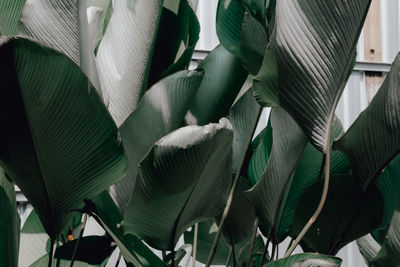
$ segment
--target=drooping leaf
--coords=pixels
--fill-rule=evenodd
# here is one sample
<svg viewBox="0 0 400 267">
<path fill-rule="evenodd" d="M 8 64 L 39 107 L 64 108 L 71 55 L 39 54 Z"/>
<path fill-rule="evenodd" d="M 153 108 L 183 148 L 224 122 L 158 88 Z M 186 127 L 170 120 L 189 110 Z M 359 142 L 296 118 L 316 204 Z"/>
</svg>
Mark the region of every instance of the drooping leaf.
<svg viewBox="0 0 400 267">
<path fill-rule="evenodd" d="M 305 266 L 310 267 L 339 267 L 343 261 L 339 258 L 335 257 L 326 255 L 310 253 L 303 253 L 301 254 L 297 254 L 281 259 L 277 260 L 263 266 L 270 267 L 301 267 Z"/>
<path fill-rule="evenodd" d="M 158 139 L 181 126 L 190 104 L 196 93 L 201 81 L 202 76 L 199 72 L 193 71 L 182 71 L 165 78 L 154 85 L 143 97 L 135 110 L 120 127 L 120 132 L 126 153 L 129 166 L 125 178 L 110 188 L 110 194 L 123 214 L 135 184 L 139 163 L 151 147 Z"/>
<path fill-rule="evenodd" d="M 345 3 L 332 0 L 323 1 L 313 0 L 276 1 L 275 26 L 260 72 L 255 79 L 254 85 L 255 95 L 260 103 L 266 105 L 280 105 L 293 117 L 305 133 L 310 142 L 322 152 L 326 152 L 329 146 L 328 140 L 331 121 L 334 117 L 334 113 L 337 103 L 346 83 L 347 75 L 352 64 L 357 41 L 370 4 L 371 0 L 352 0 Z"/>
<path fill-rule="evenodd" d="M 20 231 L 20 219 L 17 211 L 16 198 L 14 186 L 6 177 L 4 172 L 0 167 L 0 229 L 1 233 L 0 238 L 0 266 L 10 267 L 18 265 L 19 241 Z"/>
<path fill-rule="evenodd" d="M 224 208 L 231 184 L 231 177 L 232 129 L 229 121 L 223 118 L 219 124 L 209 124 L 205 126 L 186 126 L 171 133 L 157 141 L 140 163 L 139 170 L 139 177 L 126 210 L 123 225 L 125 233 L 131 233 L 139 236 L 156 249 L 172 250 L 181 235 L 185 230 L 196 222 L 215 216 L 221 212 Z"/>
<path fill-rule="evenodd" d="M 23 6 L 24 6 L 26 0 L 2 0 L 0 3 L 0 36 L 7 36 L 16 35 L 18 32 L 18 25 L 20 18 Z"/>
<path fill-rule="evenodd" d="M 349 159 L 354 175 L 359 181 L 363 189 L 366 189 L 372 180 L 378 176 L 389 163 L 400 151 L 400 93 L 399 89 L 400 85 L 400 55 L 398 55 L 393 62 L 392 67 L 384 82 L 372 101 L 365 111 L 364 110 L 343 137 L 334 143 L 334 149 L 337 149 L 345 153 Z"/>
<path fill-rule="evenodd" d="M 168 266 L 181 267 L 188 267 L 189 265 L 189 260 L 191 259 L 192 251 L 192 245 L 190 244 L 184 244 L 184 245 L 180 247 L 177 251 L 172 252 L 166 255 L 165 259 L 164 257 L 164 261 Z M 172 257 L 174 257 L 174 265 L 172 265 Z"/>
<path fill-rule="evenodd" d="M 290 179 L 307 143 L 307 139 L 295 121 L 282 108 L 276 107 L 271 110 L 270 117 L 273 137 L 273 141 L 270 158 L 265 169 L 256 185 L 248 191 L 248 197 L 254 204 L 256 208 L 256 212 L 262 223 L 270 227 L 274 225 L 281 199 L 283 195 L 285 187 Z"/>
<path fill-rule="evenodd" d="M 0 164 L 24 193 L 37 212 L 48 234 L 54 239 L 67 223 L 73 216 L 71 210 L 83 207 L 83 199 L 94 196 L 122 177 L 126 166 L 122 148 L 118 140 L 117 129 L 91 84 L 76 65 L 65 56 L 49 48 L 24 38 L 1 38 L 0 43 L 0 53 L 2 60 L 0 64 L 0 77 L 4 84 L 0 92 L 0 122 L 2 129 L 9 129 L 1 132 Z"/>
<path fill-rule="evenodd" d="M 100 85 L 90 38 L 86 6 L 85 1 L 74 0 L 70 1 L 56 0 L 26 0 L 22 12 L 18 28 L 18 34 L 24 36 L 30 37 L 43 43 L 61 52 L 66 55 L 82 68 L 83 71 L 90 80 L 96 89 L 101 93 Z"/>
<path fill-rule="evenodd" d="M 156 35 L 162 11 L 163 0 L 121 0 L 114 1 L 113 12 L 102 40 L 99 46 L 96 59 L 104 100 L 109 106 L 109 110 L 117 125 L 119 127 L 131 113 L 136 108 L 137 104 L 147 88 L 148 73 L 151 65 L 153 52 L 156 40 Z"/>
<path fill-rule="evenodd" d="M 213 122 L 217 122 L 222 117 L 227 116 L 232 105 L 239 91 L 247 78 L 248 74 L 243 68 L 239 59 L 230 53 L 222 46 L 217 46 L 202 62 L 197 69 L 200 71 L 204 71 L 204 76 L 195 98 L 186 117 L 186 123 L 191 124 L 204 125 Z"/>
<path fill-rule="evenodd" d="M 76 260 L 74 262 L 73 266 L 80 267 L 105 267 L 110 257 L 106 257 L 104 261 L 99 264 L 91 264 L 89 263 Z M 60 258 L 56 258 L 56 256 L 55 255 L 52 262 L 52 266 L 63 267 L 70 267 L 71 261 L 72 260 Z M 48 255 L 44 255 L 32 264 L 30 267 L 47 267 L 48 265 L 49 259 L 49 255 L 47 254 Z"/>
<path fill-rule="evenodd" d="M 157 81 L 166 76 L 178 71 L 188 68 L 196 44 L 199 38 L 200 26 L 195 13 L 188 3 L 188 0 L 165 0 L 163 10 L 161 15 L 160 24 L 158 31 L 156 44 L 149 76 L 149 87 Z"/>
<path fill-rule="evenodd" d="M 95 218 L 98 223 L 106 230 L 117 244 L 126 262 L 133 264 L 136 266 L 166 266 L 139 238 L 131 234 L 123 235 L 120 226 L 122 219 L 120 212 L 107 192 L 105 191 L 90 200 L 86 200 L 86 204 L 85 211 Z"/>
</svg>

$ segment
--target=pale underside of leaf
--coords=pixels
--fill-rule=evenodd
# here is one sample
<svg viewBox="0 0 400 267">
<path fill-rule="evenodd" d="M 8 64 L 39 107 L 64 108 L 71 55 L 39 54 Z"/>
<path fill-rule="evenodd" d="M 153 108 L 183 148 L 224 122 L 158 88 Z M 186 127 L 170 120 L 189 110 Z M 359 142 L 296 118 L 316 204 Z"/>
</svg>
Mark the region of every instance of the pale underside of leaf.
<svg viewBox="0 0 400 267">
<path fill-rule="evenodd" d="M 296 254 L 270 263 L 264 266 L 269 267 L 289 267 L 287 266 L 294 267 L 340 267 L 342 260 L 339 258 L 327 255 L 320 254 L 306 253 L 301 254 Z"/>
<path fill-rule="evenodd" d="M 354 174 L 362 186 L 365 190 L 372 180 L 377 177 L 390 162 L 400 151 L 400 55 L 398 55 L 394 61 L 390 72 L 373 100 L 365 111 L 364 110 L 343 137 L 334 143 L 334 149 L 337 149 L 345 153 L 349 159 Z"/>
<path fill-rule="evenodd" d="M 225 205 L 231 182 L 230 171 L 231 163 L 232 129 L 230 123 L 225 119 L 221 119 L 220 124 L 209 124 L 205 126 L 189 126 L 181 128 L 160 139 L 141 162 L 139 169 L 139 178 L 127 208 L 123 224 L 124 232 L 137 234 L 153 247 L 167 250 L 173 248 L 179 237 L 187 228 L 196 222 L 215 216 L 221 212 Z"/>
<path fill-rule="evenodd" d="M 131 114 L 120 128 L 120 132 L 127 157 L 128 163 L 128 169 L 125 178 L 109 188 L 110 194 L 113 199 L 122 213 L 125 209 L 134 187 L 140 161 L 156 141 L 165 135 L 181 126 L 185 115 L 201 81 L 202 77 L 201 73 L 194 71 L 182 71 L 165 78 L 157 83 L 147 91 L 139 103 L 135 111 Z"/>
<path fill-rule="evenodd" d="M 151 65 L 153 50 L 156 39 L 156 35 L 161 14 L 163 1 L 161 0 L 140 0 L 136 1 L 126 0 L 114 1 L 113 12 L 106 31 L 98 49 L 96 60 L 104 99 L 114 120 L 119 127 L 136 107 L 141 97 L 147 89 L 147 83 L 148 73 Z"/>
<path fill-rule="evenodd" d="M 272 92 L 264 85 L 270 83 L 271 77 L 256 77 L 255 89 L 259 102 L 266 104 L 272 102 L 267 98 L 277 98 L 279 103 L 299 124 L 312 144 L 325 153 L 329 147 L 328 140 L 330 126 L 338 100 L 344 88 L 346 80 L 352 61 L 358 38 L 371 1 L 367 0 L 336 1 L 332 0 L 327 1 L 311 0 L 283 0 L 276 3 L 276 17 L 274 30 L 260 73 L 265 73 L 265 68 L 273 66 L 277 69 L 277 73 L 273 78 L 277 86 Z M 271 64 L 271 59 L 268 59 L 268 53 L 272 53 L 275 63 Z"/>
</svg>

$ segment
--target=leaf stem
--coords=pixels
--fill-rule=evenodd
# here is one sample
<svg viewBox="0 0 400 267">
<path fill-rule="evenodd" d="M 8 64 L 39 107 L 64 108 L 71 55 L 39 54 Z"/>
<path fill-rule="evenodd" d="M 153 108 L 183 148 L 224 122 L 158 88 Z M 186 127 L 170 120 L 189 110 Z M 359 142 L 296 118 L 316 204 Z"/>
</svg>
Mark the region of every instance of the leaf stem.
<svg viewBox="0 0 400 267">
<path fill-rule="evenodd" d="M 116 262 L 115 267 L 118 267 L 122 256 L 121 251 L 120 251 Z"/>
<path fill-rule="evenodd" d="M 254 245 L 258 230 L 258 225 L 259 221 L 258 217 L 255 221 L 254 225 L 253 234 L 251 240 L 249 254 L 246 266 L 249 267 L 251 263 L 251 261 Z"/>
<path fill-rule="evenodd" d="M 221 219 L 211 250 L 206 264 L 205 267 L 210 267 L 212 261 L 216 253 L 220 237 L 227 217 L 231 206 L 235 190 L 240 176 L 241 170 L 243 166 L 246 159 L 246 155 L 248 150 L 251 143 L 252 138 L 256 129 L 261 114 L 262 108 L 259 104 L 258 108 L 260 109 L 258 111 L 256 123 L 253 125 L 252 134 L 249 139 L 244 153 L 242 156 L 241 162 L 238 170 L 237 171 L 235 178 L 233 182 L 231 190 Z"/>
<path fill-rule="evenodd" d="M 73 265 L 75 261 L 76 254 L 80 241 L 82 238 L 84 230 L 86 225 L 87 219 L 87 213 L 84 214 L 83 222 L 81 227 L 81 231 L 80 232 L 79 237 L 74 248 L 74 249 L 71 260 L 70 267 L 73 267 Z"/>
<path fill-rule="evenodd" d="M 198 223 L 195 223 L 194 230 L 193 248 L 192 257 L 193 257 L 192 266 L 193 267 L 195 267 L 196 263 L 197 249 L 198 233 Z"/>
<path fill-rule="evenodd" d="M 232 252 L 232 248 L 231 246 L 229 253 L 226 264 L 225 263 L 225 267 L 229 267 L 229 263 L 231 258 L 233 254 Z"/>
<path fill-rule="evenodd" d="M 267 240 L 264 250 L 262 257 L 261 264 L 259 265 L 263 266 L 264 262 L 265 261 L 268 250 L 268 247 L 271 240 L 272 230 L 273 229 L 270 229 L 267 239 Z"/>
<path fill-rule="evenodd" d="M 50 244 L 49 259 L 48 263 L 48 267 L 51 267 L 52 265 L 54 250 L 55 239 L 53 238 L 51 238 Z"/>
<path fill-rule="evenodd" d="M 324 156 L 325 162 L 325 175 L 324 186 L 321 198 L 318 206 L 313 215 L 309 220 L 305 226 L 285 254 L 284 257 L 286 257 L 290 256 L 301 240 L 307 232 L 309 229 L 317 219 L 322 210 L 323 207 L 325 203 L 328 192 L 330 177 L 330 130 L 329 128 L 327 141 L 328 147 Z M 332 120 L 330 120 L 330 125 L 332 124 Z M 331 128 L 331 126 L 328 127 Z"/>
</svg>

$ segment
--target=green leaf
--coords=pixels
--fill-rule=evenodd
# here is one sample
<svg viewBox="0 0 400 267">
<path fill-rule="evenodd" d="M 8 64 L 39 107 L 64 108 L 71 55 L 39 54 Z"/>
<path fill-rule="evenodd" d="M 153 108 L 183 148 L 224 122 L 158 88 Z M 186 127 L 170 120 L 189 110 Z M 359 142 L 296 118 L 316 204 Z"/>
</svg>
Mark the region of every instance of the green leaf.
<svg viewBox="0 0 400 267">
<path fill-rule="evenodd" d="M 95 218 L 95 219 L 110 235 L 117 244 L 126 262 L 131 263 L 135 266 L 166 266 L 140 239 L 135 236 L 130 234 L 124 235 L 123 234 L 120 228 L 122 218 L 118 209 L 107 192 L 105 191 L 90 200 L 86 200 L 86 204 L 85 211 Z"/>
<path fill-rule="evenodd" d="M 158 31 L 156 44 L 149 76 L 149 87 L 157 81 L 175 72 L 188 68 L 197 42 L 199 39 L 200 26 L 195 13 L 188 3 L 188 0 L 165 0 L 163 10 L 161 15 L 160 24 Z"/>
<path fill-rule="evenodd" d="M 254 140 L 251 144 L 253 151 L 248 167 L 247 176 L 249 180 L 251 186 L 254 186 L 260 178 L 268 162 L 271 152 L 273 140 L 273 137 L 271 124 L 271 120 L 268 120 L 267 126 L 264 129 Z"/>
<path fill-rule="evenodd" d="M 334 143 L 334 148 L 345 153 L 349 159 L 354 176 L 358 179 L 364 191 L 372 180 L 376 178 L 389 163 L 400 151 L 400 96 L 399 92 L 400 70 L 400 55 L 398 55 L 394 61 L 391 69 L 384 82 L 372 101 L 365 111 L 363 111 L 344 136 Z"/>
<path fill-rule="evenodd" d="M 264 55 L 265 50 L 267 45 L 267 35 L 263 25 L 258 22 L 247 10 L 244 14 L 240 35 L 240 39 L 238 51 L 238 55 L 244 67 L 250 74 L 255 75 L 258 73 L 263 61 Z"/>
<path fill-rule="evenodd" d="M 199 223 L 199 229 L 198 234 L 196 260 L 202 263 L 206 263 L 215 238 L 218 227 L 212 219 L 210 219 Z M 230 255 L 231 246 L 226 243 L 225 239 L 221 239 L 218 245 L 216 253 L 212 263 L 214 265 L 225 265 L 228 260 L 228 256 L 232 256 L 229 262 L 229 266 L 233 266 L 232 254 Z M 236 260 L 242 267 L 242 264 L 245 260 L 247 262 L 250 250 L 250 239 L 234 245 Z M 257 259 L 263 253 L 264 247 L 263 239 L 259 236 L 257 236 L 254 243 L 253 252 L 253 257 Z M 189 244 L 193 244 L 194 226 L 191 230 L 184 233 L 184 237 L 185 243 Z"/>
<path fill-rule="evenodd" d="M 0 57 L 3 59 L 0 64 L 0 78 L 6 86 L 0 92 L 0 125 L 8 131 L 2 131 L 0 142 L 0 164 L 22 191 L 37 212 L 47 232 L 52 238 L 56 237 L 74 215 L 70 210 L 83 208 L 83 199 L 94 196 L 122 177 L 126 167 L 125 157 L 119 141 L 116 127 L 90 83 L 77 66 L 65 56 L 49 48 L 24 38 L 1 38 L 0 43 Z"/>
<path fill-rule="evenodd" d="M 224 48 L 221 46 L 217 46 L 202 62 L 197 69 L 200 71 L 204 71 L 204 76 L 195 98 L 186 117 L 186 123 L 191 124 L 204 125 L 213 122 L 218 122 L 221 117 L 227 116 L 234 101 L 246 79 L 248 74 L 243 68 L 239 59 L 230 53 Z"/>
<path fill-rule="evenodd" d="M 335 108 L 346 83 L 347 75 L 351 67 L 356 46 L 371 0 L 352 0 L 342 3 L 332 0 L 322 1 L 297 0 L 293 1 L 276 1 L 275 27 L 259 73 L 255 79 L 254 88 L 257 99 L 263 105 L 277 104 L 283 107 L 295 120 L 305 133 L 310 142 L 322 152 L 326 152 L 329 146 L 330 124 L 334 117 Z"/>
<path fill-rule="evenodd" d="M 16 35 L 18 32 L 18 25 L 20 18 L 22 10 L 26 0 L 2 0 L 0 3 L 0 36 L 7 35 Z"/>
<path fill-rule="evenodd" d="M 107 259 L 108 259 L 115 248 L 115 246 L 111 245 L 111 240 L 109 237 L 101 236 L 86 236 L 81 238 L 78 248 L 75 255 L 75 260 L 83 262 L 93 265 L 99 265 L 103 263 Z M 78 239 L 74 240 L 66 243 L 62 246 L 56 249 L 54 256 L 55 260 L 61 259 L 71 261 L 75 247 Z"/>
<path fill-rule="evenodd" d="M 303 266 L 312 267 L 339 267 L 343 261 L 339 258 L 335 257 L 326 255 L 309 253 L 304 253 L 300 254 L 293 255 L 282 259 L 277 260 L 263 266 L 270 267 L 299 267 Z"/>
<path fill-rule="evenodd" d="M 362 237 L 358 239 L 357 238 L 357 243 L 360 252 L 364 258 L 367 264 L 370 266 L 370 262 L 376 257 L 381 247 L 374 239 L 370 234 L 367 235 Z"/>
<path fill-rule="evenodd" d="M 125 178 L 110 188 L 110 194 L 123 214 L 134 187 L 140 161 L 158 139 L 181 126 L 190 104 L 196 93 L 202 79 L 201 73 L 194 71 L 181 71 L 165 78 L 154 85 L 143 97 L 135 110 L 120 127 L 120 132 L 126 153 L 129 166 Z"/>
<path fill-rule="evenodd" d="M 228 118 L 231 123 L 233 127 L 233 144 L 232 169 L 232 173 L 236 174 L 240 166 L 242 158 L 248 148 L 248 145 L 252 138 L 254 125 L 258 123 L 259 116 L 258 116 L 261 111 L 261 107 L 259 105 L 255 100 L 252 94 L 252 90 L 248 90 L 245 94 L 241 96 L 231 109 Z"/>
<path fill-rule="evenodd" d="M 254 204 L 256 208 L 256 212 L 262 223 L 271 228 L 274 225 L 281 200 L 283 196 L 285 187 L 290 179 L 307 143 L 307 140 L 302 131 L 293 119 L 282 109 L 282 108 L 276 107 L 271 110 L 270 117 L 273 137 L 273 141 L 270 158 L 260 179 L 254 187 L 248 191 L 248 197 Z"/>
<path fill-rule="evenodd" d="M 18 34 L 22 36 L 30 37 L 47 45 L 61 52 L 66 55 L 78 65 L 80 65 L 83 71 L 90 80 L 96 89 L 100 92 L 100 84 L 96 67 L 93 50 L 93 46 L 91 40 L 89 30 L 86 5 L 84 0 L 80 1 L 46 0 L 27 0 L 22 11 L 21 17 L 18 28 Z"/>
<path fill-rule="evenodd" d="M 289 232 L 299 200 L 304 193 L 310 186 L 318 181 L 318 178 L 324 177 L 324 172 L 321 173 L 321 177 L 319 177 L 323 160 L 323 154 L 309 143 L 308 143 L 294 172 L 293 176 L 287 186 L 279 209 L 276 227 L 276 237 L 279 242 L 283 241 L 287 236 Z M 330 171 L 333 175 L 349 173 L 349 167 L 347 158 L 341 152 L 332 152 L 330 156 L 331 158 Z M 343 133 L 341 122 L 336 118 L 332 126 L 331 140 L 334 139 Z"/>
<path fill-rule="evenodd" d="M 216 22 L 216 31 L 221 44 L 230 52 L 237 56 L 240 54 L 239 47 L 241 42 L 242 30 L 250 30 L 250 28 L 243 27 L 246 12 L 257 19 L 261 27 L 263 27 L 260 23 L 264 23 L 265 13 L 265 0 L 247 0 L 243 1 L 237 0 L 219 0 L 217 9 Z"/>
<path fill-rule="evenodd" d="M 373 260 L 371 266 L 375 267 L 394 266 L 398 266 L 400 263 L 400 211 L 396 210 L 393 215 L 393 217 L 387 234 L 384 242 L 381 249 L 377 255 Z"/>
<path fill-rule="evenodd" d="M 10 267 L 18 265 L 19 241 L 20 231 L 20 219 L 17 211 L 16 198 L 14 186 L 6 177 L 4 172 L 0 167 L 0 230 L 2 234 L 0 236 L 0 266 L 8 266 Z"/>
<path fill-rule="evenodd" d="M 381 222 L 384 208 L 382 197 L 376 186 L 373 183 L 364 193 L 358 185 L 357 181 L 352 178 L 349 167 L 347 173 L 339 174 L 331 173 L 331 179 L 329 187 L 329 192 L 323 209 L 318 218 L 303 238 L 301 244 L 305 250 L 334 255 L 344 246 L 357 238 L 361 237 L 377 228 Z M 322 190 L 324 181 L 321 179 L 306 190 L 298 203 L 293 221 L 290 235 L 295 238 L 312 215 L 318 204 Z"/>
<path fill-rule="evenodd" d="M 157 31 L 160 20 L 162 10 L 163 0 L 121 0 L 114 1 L 113 12 L 105 33 L 98 49 L 96 58 L 98 71 L 105 103 L 109 106 L 109 110 L 117 125 L 119 127 L 132 112 L 136 108 L 137 104 L 147 88 L 147 82 L 157 35 Z"/>
<path fill-rule="evenodd" d="M 209 124 L 205 126 L 187 126 L 179 129 L 160 139 L 149 151 L 140 164 L 138 181 L 128 205 L 122 225 L 125 233 L 131 233 L 139 236 L 154 248 L 166 250 L 172 250 L 181 235 L 185 230 L 196 222 L 215 216 L 221 212 L 225 206 L 231 183 L 231 175 L 232 129 L 229 121 L 223 118 L 219 124 Z"/>
</svg>

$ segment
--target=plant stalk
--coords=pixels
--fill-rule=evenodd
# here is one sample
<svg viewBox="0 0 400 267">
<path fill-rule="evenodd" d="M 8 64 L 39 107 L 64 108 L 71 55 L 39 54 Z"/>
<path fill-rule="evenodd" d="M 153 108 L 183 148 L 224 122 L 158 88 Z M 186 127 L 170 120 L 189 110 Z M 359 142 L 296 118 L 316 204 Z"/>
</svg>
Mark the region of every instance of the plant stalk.
<svg viewBox="0 0 400 267">
<path fill-rule="evenodd" d="M 258 123 L 261 114 L 262 108 L 263 107 L 259 106 L 256 123 L 253 125 L 252 134 L 249 139 L 247 144 L 246 149 L 242 157 L 240 165 L 234 180 L 232 186 L 223 214 L 221 218 L 220 224 L 219 224 L 217 233 L 212 246 L 211 251 L 206 264 L 205 267 L 210 267 L 210 266 L 215 255 L 217 250 L 217 248 L 222 231 L 233 200 L 234 193 L 240 176 L 241 170 L 243 166 L 246 159 L 246 155 Z"/>
<path fill-rule="evenodd" d="M 301 240 L 316 220 L 321 212 L 326 200 L 328 192 L 330 177 L 330 130 L 332 122 L 332 120 L 330 120 L 330 124 L 328 134 L 327 142 L 329 146 L 324 157 L 325 159 L 325 175 L 324 186 L 321 198 L 318 206 L 313 215 L 309 220 L 305 226 L 285 254 L 284 257 L 286 257 L 290 256 Z"/>
<path fill-rule="evenodd" d="M 54 251 L 55 239 L 51 238 L 50 244 L 49 259 L 48 263 L 48 267 L 51 267 L 52 265 Z"/>
<path fill-rule="evenodd" d="M 260 264 L 262 267 L 266 258 L 266 256 L 268 252 L 268 247 L 271 240 L 272 230 L 273 229 L 270 229 L 267 239 L 267 240 L 264 250 L 262 257 L 261 264 Z"/>
<path fill-rule="evenodd" d="M 192 266 L 193 267 L 195 267 L 196 263 L 197 249 L 198 233 L 198 223 L 195 223 L 194 230 L 193 248 L 192 257 L 193 257 Z"/>
<path fill-rule="evenodd" d="M 85 213 L 84 216 L 83 222 L 81 227 L 81 231 L 80 232 L 79 237 L 74 248 L 73 254 L 71 260 L 70 267 L 73 267 L 73 265 L 75 261 L 76 254 L 80 241 L 82 238 L 84 230 L 86 225 L 87 219 L 87 213 Z"/>
<path fill-rule="evenodd" d="M 251 260 L 254 247 L 254 243 L 257 235 L 259 219 L 257 218 L 255 221 L 254 226 L 252 238 L 251 240 L 249 254 L 246 266 L 249 267 L 251 263 Z"/>
<path fill-rule="evenodd" d="M 122 256 L 121 252 L 120 251 L 116 262 L 115 267 L 118 267 Z"/>
<path fill-rule="evenodd" d="M 229 265 L 230 260 L 233 254 L 232 252 L 232 248 L 231 246 L 228 256 L 225 266 L 226 267 L 230 266 Z"/>
</svg>

